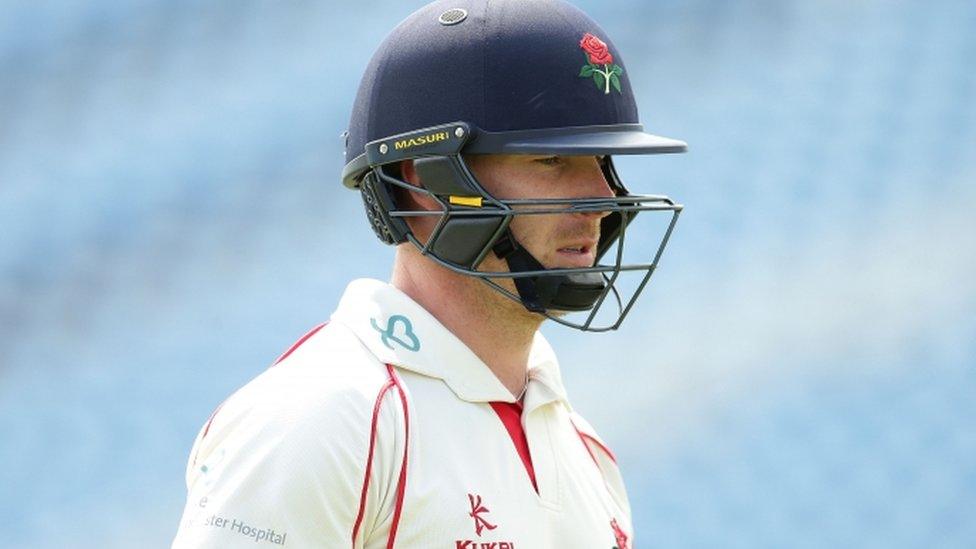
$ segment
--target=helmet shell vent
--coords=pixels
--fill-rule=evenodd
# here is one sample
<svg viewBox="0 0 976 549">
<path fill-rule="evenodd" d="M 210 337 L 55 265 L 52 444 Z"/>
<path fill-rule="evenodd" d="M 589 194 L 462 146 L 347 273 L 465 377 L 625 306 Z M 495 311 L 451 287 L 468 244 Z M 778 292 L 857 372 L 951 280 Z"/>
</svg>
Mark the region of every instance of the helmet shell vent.
<svg viewBox="0 0 976 549">
<path fill-rule="evenodd" d="M 446 26 L 456 25 L 464 21 L 468 15 L 467 11 L 461 8 L 452 8 L 440 14 L 438 18 L 438 22 Z"/>
</svg>

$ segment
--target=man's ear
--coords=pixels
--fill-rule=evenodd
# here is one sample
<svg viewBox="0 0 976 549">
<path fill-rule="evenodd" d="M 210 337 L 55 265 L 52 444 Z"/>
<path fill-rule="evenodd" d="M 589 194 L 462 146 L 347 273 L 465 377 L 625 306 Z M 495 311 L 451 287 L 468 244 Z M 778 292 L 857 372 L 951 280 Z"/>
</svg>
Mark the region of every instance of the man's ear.
<svg viewBox="0 0 976 549">
<path fill-rule="evenodd" d="M 413 159 L 408 159 L 401 162 L 399 166 L 402 180 L 411 184 L 419 187 L 421 186 L 418 175 L 415 168 Z"/>
<path fill-rule="evenodd" d="M 401 187 L 395 187 L 396 200 L 407 209 L 434 210 L 438 210 L 442 208 L 429 196 L 421 192 L 413 192 Z M 408 159 L 400 162 L 399 166 L 400 176 L 401 180 L 419 188 L 423 188 L 422 182 L 415 168 L 413 159 Z"/>
</svg>

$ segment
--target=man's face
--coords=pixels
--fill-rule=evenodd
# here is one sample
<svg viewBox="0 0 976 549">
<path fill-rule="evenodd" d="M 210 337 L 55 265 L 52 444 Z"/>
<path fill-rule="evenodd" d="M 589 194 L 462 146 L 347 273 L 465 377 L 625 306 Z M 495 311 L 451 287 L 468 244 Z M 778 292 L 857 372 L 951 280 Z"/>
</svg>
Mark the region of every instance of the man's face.
<svg viewBox="0 0 976 549">
<path fill-rule="evenodd" d="M 597 157 L 589 156 L 472 155 L 464 157 L 468 167 L 486 190 L 497 199 L 552 199 L 607 198 L 615 195 L 604 176 Z M 560 214 L 516 215 L 510 225 L 516 240 L 547 268 L 592 267 L 595 262 L 600 233 L 600 221 L 608 212 L 579 212 Z M 502 261 L 491 254 L 479 268 L 485 271 L 503 271 L 508 269 Z"/>
</svg>

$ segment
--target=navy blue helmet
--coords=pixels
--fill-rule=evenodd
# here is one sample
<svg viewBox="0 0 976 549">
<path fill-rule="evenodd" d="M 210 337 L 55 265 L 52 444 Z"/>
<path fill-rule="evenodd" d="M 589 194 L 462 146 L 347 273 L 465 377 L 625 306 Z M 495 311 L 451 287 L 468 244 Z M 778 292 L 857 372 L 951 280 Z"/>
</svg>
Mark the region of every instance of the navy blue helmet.
<svg viewBox="0 0 976 549">
<path fill-rule="evenodd" d="M 360 84 L 346 138 L 343 184 L 360 190 L 371 226 L 382 241 L 391 244 L 410 242 L 436 262 L 459 273 L 475 276 L 532 311 L 578 329 L 600 331 L 617 328 L 652 274 L 682 208 L 666 197 L 630 194 L 613 168 L 612 155 L 676 153 L 687 150 L 684 142 L 643 132 L 624 60 L 604 30 L 579 9 L 559 0 L 438 0 L 413 13 L 391 32 L 372 57 Z M 599 157 L 605 178 L 617 197 L 556 200 L 500 200 L 487 193 L 465 164 L 465 154 L 587 155 Z M 509 228 L 512 218 L 525 212 L 528 206 L 537 214 L 547 207 L 553 213 L 604 212 L 595 266 L 585 268 L 546 268 L 521 246 Z M 622 264 L 622 241 L 631 220 L 641 211 L 668 211 L 672 217 L 659 246 L 648 263 Z M 413 235 L 404 218 L 432 213 L 397 208 L 395 187 L 423 192 L 440 204 L 439 221 L 432 235 L 423 243 Z M 614 284 L 621 271 L 640 271 L 645 277 L 631 297 L 622 302 Z M 612 323 L 594 325 L 595 314 L 611 293 L 619 310 Z M 422 190 L 400 179 L 399 163 L 413 159 Z M 506 260 L 508 271 L 497 272 L 478 270 L 488 253 Z M 583 322 L 570 322 L 562 312 L 591 311 Z M 512 278 L 516 294 L 497 283 L 499 278 Z M 616 252 L 604 263 L 603 256 L 616 244 Z"/>
</svg>

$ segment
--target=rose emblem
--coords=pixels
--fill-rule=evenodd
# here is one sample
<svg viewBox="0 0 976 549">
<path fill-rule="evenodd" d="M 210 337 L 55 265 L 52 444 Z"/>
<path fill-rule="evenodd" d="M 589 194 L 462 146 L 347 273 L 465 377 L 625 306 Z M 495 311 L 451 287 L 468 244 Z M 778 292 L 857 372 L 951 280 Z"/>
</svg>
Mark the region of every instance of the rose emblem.
<svg viewBox="0 0 976 549">
<path fill-rule="evenodd" d="M 613 58 L 606 43 L 591 33 L 585 33 L 579 44 L 580 48 L 584 50 L 587 63 L 580 69 L 579 78 L 592 78 L 598 89 L 603 89 L 605 94 L 609 94 L 611 85 L 618 93 L 622 93 L 619 76 L 623 74 L 623 68 L 613 63 Z"/>
<path fill-rule="evenodd" d="M 613 63 L 613 56 L 609 53 L 608 46 L 604 42 L 597 37 L 587 32 L 583 37 L 580 43 L 580 47 L 587 53 L 591 64 L 597 65 L 602 64 L 609 64 Z"/>
</svg>

